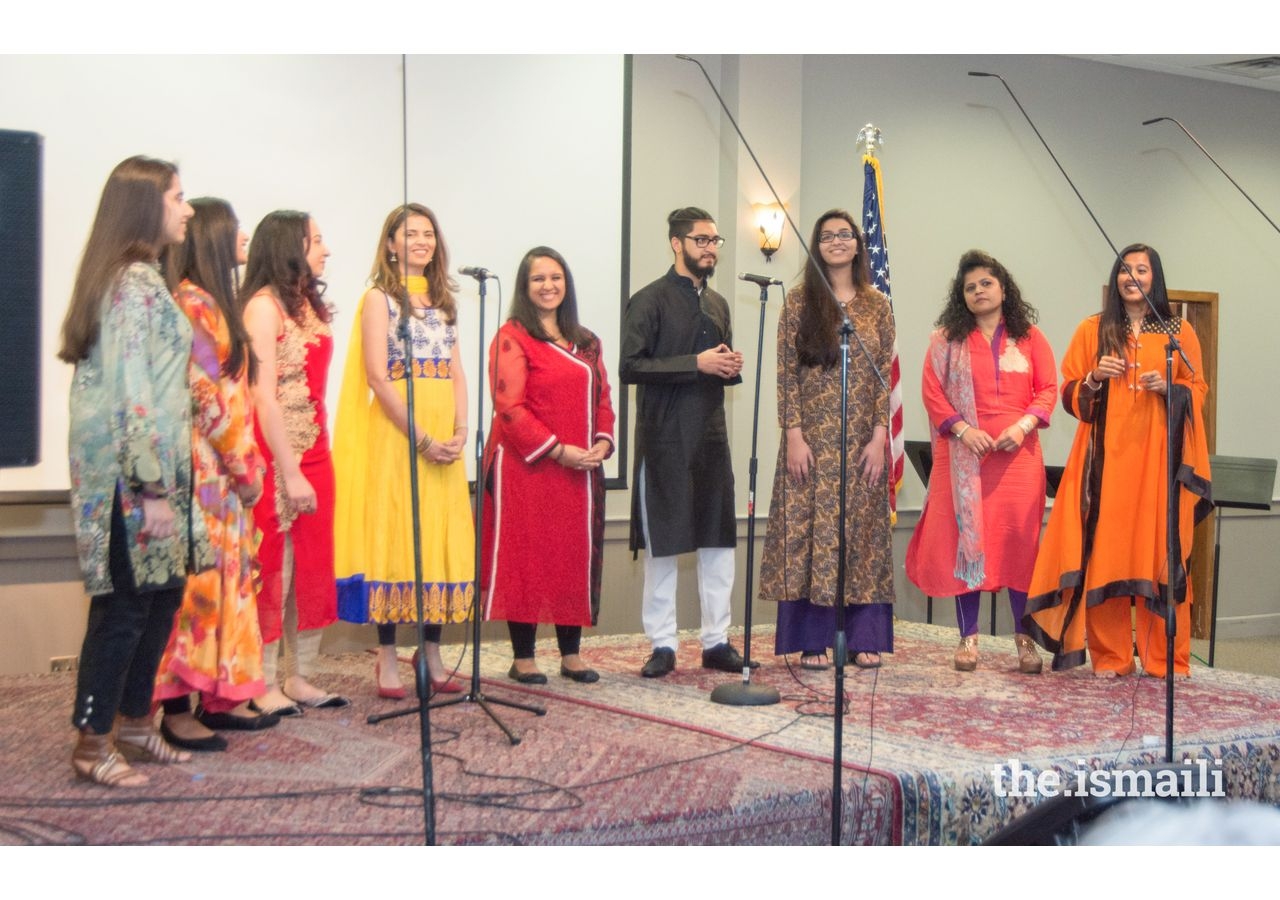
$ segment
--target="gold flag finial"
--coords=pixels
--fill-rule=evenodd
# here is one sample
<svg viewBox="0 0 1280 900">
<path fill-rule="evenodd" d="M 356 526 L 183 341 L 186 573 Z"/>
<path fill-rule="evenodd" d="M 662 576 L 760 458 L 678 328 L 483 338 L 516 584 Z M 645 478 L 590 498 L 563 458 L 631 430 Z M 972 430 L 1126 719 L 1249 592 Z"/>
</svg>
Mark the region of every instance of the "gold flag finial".
<svg viewBox="0 0 1280 900">
<path fill-rule="evenodd" d="M 873 157 L 876 155 L 876 148 L 883 145 L 883 139 L 881 129 L 875 126 L 871 123 L 867 123 L 859 132 L 857 137 L 856 146 L 862 146 L 866 155 Z"/>
</svg>

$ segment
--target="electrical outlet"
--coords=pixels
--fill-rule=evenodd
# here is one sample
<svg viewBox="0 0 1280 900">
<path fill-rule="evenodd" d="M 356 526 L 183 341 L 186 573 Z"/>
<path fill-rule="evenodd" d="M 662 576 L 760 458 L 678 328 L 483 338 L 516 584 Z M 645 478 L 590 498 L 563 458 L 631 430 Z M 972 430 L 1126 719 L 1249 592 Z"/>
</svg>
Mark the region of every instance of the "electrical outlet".
<svg viewBox="0 0 1280 900">
<path fill-rule="evenodd" d="M 50 670 L 53 673 L 68 672 L 75 672 L 78 668 L 78 656 L 62 656 L 50 658 Z"/>
</svg>

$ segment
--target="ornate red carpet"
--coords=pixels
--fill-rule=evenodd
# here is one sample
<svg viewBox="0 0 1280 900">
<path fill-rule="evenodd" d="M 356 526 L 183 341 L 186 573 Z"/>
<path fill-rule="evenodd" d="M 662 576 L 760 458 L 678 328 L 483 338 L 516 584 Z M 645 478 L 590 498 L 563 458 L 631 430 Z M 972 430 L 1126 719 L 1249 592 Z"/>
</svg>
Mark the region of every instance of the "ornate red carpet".
<svg viewBox="0 0 1280 900">
<path fill-rule="evenodd" d="M 710 690 L 741 676 L 703 671 L 693 635 L 683 635 L 676 673 L 651 681 L 637 676 L 648 650 L 637 636 L 588 638 L 582 655 L 603 677 L 593 686 L 560 679 L 552 640 L 538 647 L 547 687 L 521 687 L 505 678 L 510 648 L 487 644 L 482 655 L 482 691 L 489 697 L 541 705 L 544 717 L 495 705 L 494 711 L 522 740 L 515 747 L 474 702 L 435 711 L 431 716 L 437 842 L 446 844 L 824 844 L 830 842 L 833 672 L 792 671 L 772 652 L 772 633 L 758 630 L 751 649 L 764 664 L 752 680 L 778 688 L 783 702 L 767 707 L 729 707 L 709 702 Z M 74 736 L 68 722 L 73 676 L 0 676 L 0 843 L 187 844 L 411 844 L 423 841 L 422 777 L 416 716 L 369 726 L 364 717 L 398 705 L 372 696 L 372 656 L 326 657 L 317 684 L 353 698 L 348 709 L 312 711 L 261 733 L 226 732 L 231 748 L 176 767 L 144 766 L 153 782 L 141 791 L 110 790 L 74 781 L 67 761 Z M 1014 760 L 1032 771 L 1125 767 L 1163 757 L 1164 682 L 1140 677 L 1099 681 L 1085 671 L 1020 677 L 1010 638 L 982 638 L 979 671 L 964 675 L 951 669 L 953 630 L 898 621 L 896 651 L 880 670 L 847 669 L 848 706 L 843 725 L 842 843 L 963 844 L 981 842 L 1036 800 L 997 796 L 992 769 Z M 1227 795 L 1280 803 L 1280 680 L 1199 668 L 1176 688 L 1175 735 L 1179 755 L 1221 759 Z"/>
</svg>

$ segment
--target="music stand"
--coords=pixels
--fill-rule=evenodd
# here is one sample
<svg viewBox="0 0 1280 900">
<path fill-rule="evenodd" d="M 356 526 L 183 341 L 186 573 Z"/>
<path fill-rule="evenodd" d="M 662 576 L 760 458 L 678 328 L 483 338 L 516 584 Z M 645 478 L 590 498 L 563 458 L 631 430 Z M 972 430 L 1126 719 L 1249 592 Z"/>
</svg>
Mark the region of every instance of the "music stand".
<svg viewBox="0 0 1280 900">
<path fill-rule="evenodd" d="M 1222 510 L 1228 508 L 1270 511 L 1278 461 L 1272 459 L 1220 456 L 1210 455 L 1210 469 L 1212 476 L 1212 503 L 1218 512 L 1215 518 L 1215 541 L 1214 548 L 1212 606 L 1208 666 L 1214 667 L 1217 622 Z"/>
</svg>

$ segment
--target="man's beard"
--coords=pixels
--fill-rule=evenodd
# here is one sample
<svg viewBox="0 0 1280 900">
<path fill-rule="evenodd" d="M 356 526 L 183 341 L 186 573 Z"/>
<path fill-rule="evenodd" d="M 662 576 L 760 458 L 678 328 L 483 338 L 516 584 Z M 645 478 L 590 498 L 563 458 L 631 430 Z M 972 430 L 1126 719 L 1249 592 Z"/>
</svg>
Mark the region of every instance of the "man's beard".
<svg viewBox="0 0 1280 900">
<path fill-rule="evenodd" d="M 696 256 L 690 255 L 687 249 L 682 251 L 685 265 L 687 270 L 694 276 L 700 276 L 707 280 L 714 276 L 715 266 L 714 262 L 710 267 L 702 267 L 700 256 Z"/>
</svg>

